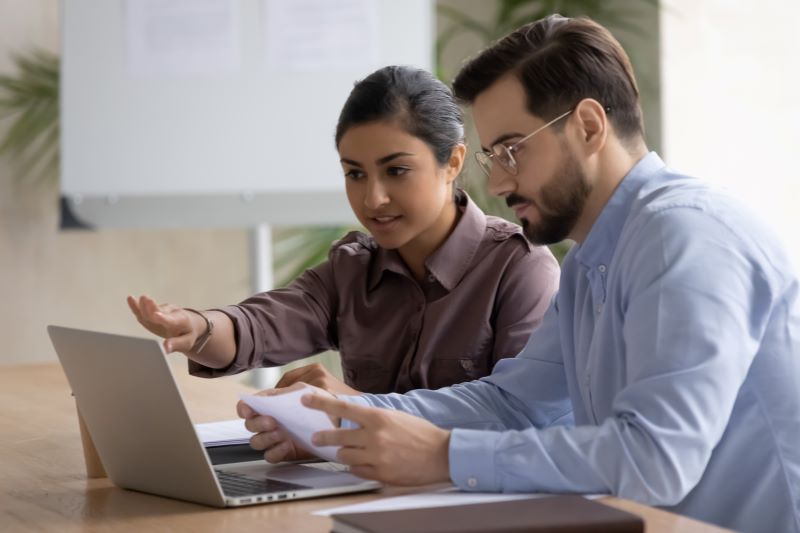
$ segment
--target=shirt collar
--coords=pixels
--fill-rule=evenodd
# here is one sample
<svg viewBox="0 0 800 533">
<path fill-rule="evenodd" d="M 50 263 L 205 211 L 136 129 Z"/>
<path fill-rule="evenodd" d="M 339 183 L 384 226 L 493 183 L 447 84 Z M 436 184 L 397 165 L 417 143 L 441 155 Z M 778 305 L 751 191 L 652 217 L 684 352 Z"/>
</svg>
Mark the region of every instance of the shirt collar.
<svg viewBox="0 0 800 533">
<path fill-rule="evenodd" d="M 452 232 L 441 246 L 428 257 L 425 264 L 428 271 L 446 290 L 451 291 L 462 279 L 479 247 L 485 233 L 487 223 L 485 215 L 463 190 L 457 189 L 456 194 L 456 204 L 461 212 L 461 216 Z M 386 270 L 410 277 L 408 269 L 397 251 L 379 247 L 369 273 L 368 286 L 370 291 L 376 287 Z"/>
<path fill-rule="evenodd" d="M 586 239 L 577 249 L 575 253 L 575 259 L 587 269 L 591 269 L 599 265 L 608 265 L 612 258 L 621 232 L 630 212 L 631 205 L 637 196 L 639 191 L 653 175 L 666 167 L 665 163 L 661 159 L 655 152 L 650 152 L 645 156 L 630 170 L 617 187 L 594 223 Z"/>
</svg>

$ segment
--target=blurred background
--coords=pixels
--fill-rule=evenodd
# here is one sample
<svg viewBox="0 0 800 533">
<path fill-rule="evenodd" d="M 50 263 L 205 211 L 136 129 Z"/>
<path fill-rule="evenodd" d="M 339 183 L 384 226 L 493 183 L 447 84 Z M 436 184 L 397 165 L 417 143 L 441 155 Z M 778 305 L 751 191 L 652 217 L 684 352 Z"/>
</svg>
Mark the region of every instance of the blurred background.
<svg viewBox="0 0 800 533">
<path fill-rule="evenodd" d="M 184 228 L 106 227 L 80 228 L 80 221 L 70 219 L 68 198 L 62 198 L 60 150 L 63 140 L 59 94 L 62 64 L 62 22 L 72 0 L 0 0 L 0 299 L 0 365 L 49 361 L 56 359 L 44 329 L 48 323 L 134 335 L 146 334 L 128 311 L 124 297 L 146 293 L 161 301 L 201 309 L 239 302 L 261 284 L 284 285 L 303 269 L 325 259 L 330 243 L 349 229 L 349 225 L 272 224 L 266 240 L 250 227 L 193 224 Z M 594 1 L 442 0 L 430 3 L 432 24 L 423 29 L 429 31 L 430 67 L 448 84 L 466 58 L 521 24 L 555 12 L 568 16 L 588 15 L 609 28 L 628 50 L 638 77 L 649 145 L 678 170 L 716 183 L 740 197 L 776 230 L 796 264 L 800 261 L 800 213 L 793 201 L 800 197 L 795 158 L 800 144 L 800 100 L 794 95 L 800 81 L 800 45 L 794 33 L 800 25 L 800 2 L 793 0 L 732 1 L 714 0 L 600 0 Z M 486 196 L 482 177 L 470 159 L 461 181 L 485 211 L 510 218 L 504 206 Z M 335 353 L 316 357 L 339 374 Z M 559 258 L 569 248 L 569 242 L 553 247 Z M 213 200 L 200 215 L 214 219 Z M 331 144 L 335 122 L 322 132 Z M 271 264 L 274 276 L 256 279 Z M 471 149 L 478 145 L 468 127 Z M 213 120 L 202 127 L 214 129 Z"/>
</svg>

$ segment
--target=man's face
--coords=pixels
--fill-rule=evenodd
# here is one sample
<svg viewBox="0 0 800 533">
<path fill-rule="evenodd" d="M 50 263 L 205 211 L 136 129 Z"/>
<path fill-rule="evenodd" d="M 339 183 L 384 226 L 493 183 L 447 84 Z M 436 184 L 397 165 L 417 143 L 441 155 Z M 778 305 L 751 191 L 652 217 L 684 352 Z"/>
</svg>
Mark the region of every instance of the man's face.
<svg viewBox="0 0 800 533">
<path fill-rule="evenodd" d="M 573 116 L 569 115 L 558 122 L 559 130 L 547 127 L 520 145 L 513 155 L 517 163 L 517 174 L 513 175 L 496 162 L 492 166 L 488 186 L 491 193 L 505 198 L 520 220 L 527 238 L 535 244 L 553 244 L 569 237 L 583 212 L 588 197 L 592 189 L 568 143 L 569 121 Z M 505 76 L 476 97 L 472 110 L 482 149 L 491 152 L 494 145 L 500 143 L 510 146 L 547 122 L 527 111 L 525 91 L 520 82 L 514 76 Z"/>
</svg>

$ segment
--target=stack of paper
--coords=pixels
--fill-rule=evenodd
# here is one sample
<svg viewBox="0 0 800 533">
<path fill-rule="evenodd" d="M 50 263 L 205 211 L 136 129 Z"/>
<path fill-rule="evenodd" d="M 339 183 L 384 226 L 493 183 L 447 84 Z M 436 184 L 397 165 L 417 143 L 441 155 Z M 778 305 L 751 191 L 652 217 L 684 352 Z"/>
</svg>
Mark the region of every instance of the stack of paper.
<svg viewBox="0 0 800 533">
<path fill-rule="evenodd" d="M 195 428 L 200 439 L 205 447 L 214 447 L 241 444 L 247 444 L 253 434 L 245 428 L 243 419 L 234 419 L 219 422 L 195 424 Z"/>
</svg>

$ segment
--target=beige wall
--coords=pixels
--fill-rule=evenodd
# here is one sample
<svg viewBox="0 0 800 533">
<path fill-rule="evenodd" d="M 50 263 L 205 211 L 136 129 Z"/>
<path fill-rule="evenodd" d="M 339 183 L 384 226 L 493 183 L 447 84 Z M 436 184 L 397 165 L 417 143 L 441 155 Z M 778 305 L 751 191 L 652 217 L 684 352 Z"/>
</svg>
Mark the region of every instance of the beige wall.
<svg viewBox="0 0 800 533">
<path fill-rule="evenodd" d="M 129 314 L 124 299 L 127 294 L 147 292 L 162 300 L 195 307 L 207 307 L 238 301 L 249 293 L 248 235 L 245 230 L 126 231 L 108 230 L 94 232 L 58 231 L 57 186 L 41 187 L 15 182 L 13 171 L 7 161 L 0 159 L 0 340 L 0 365 L 28 361 L 53 360 L 55 356 L 45 333 L 45 326 L 49 323 L 139 335 L 143 332 Z M 59 47 L 59 3 L 55 0 L 0 0 L 0 72 L 11 72 L 11 53 L 39 47 L 57 51 Z M 626 40 L 641 58 L 640 67 L 652 73 L 654 90 L 644 92 L 644 105 L 650 131 L 658 144 L 657 18 L 653 8 L 642 13 L 642 23 L 647 35 Z M 464 38 L 454 46 L 446 58 L 447 72 L 454 73 L 463 58 L 472 54 L 477 45 L 474 40 Z M 443 2 L 487 18 L 495 3 L 484 0 L 448 0 Z"/>
<path fill-rule="evenodd" d="M 141 334 L 141 330 L 126 308 L 126 294 L 147 292 L 163 300 L 199 307 L 205 307 L 237 301 L 247 295 L 249 288 L 248 238 L 246 230 L 124 231 L 58 231 L 58 186 L 37 186 L 17 182 L 9 162 L 0 158 L 0 343 L 0 364 L 51 360 L 55 358 L 44 328 L 51 323 L 124 333 Z M 11 73 L 11 53 L 38 47 L 56 51 L 59 47 L 59 3 L 55 0 L 0 0 L 0 72 Z"/>
</svg>

